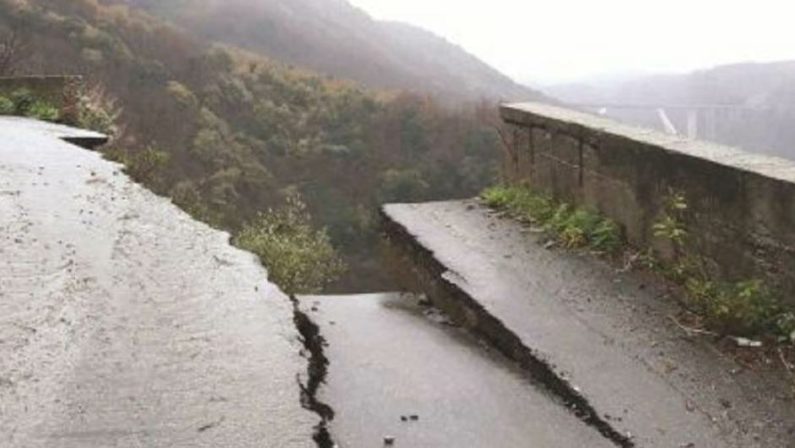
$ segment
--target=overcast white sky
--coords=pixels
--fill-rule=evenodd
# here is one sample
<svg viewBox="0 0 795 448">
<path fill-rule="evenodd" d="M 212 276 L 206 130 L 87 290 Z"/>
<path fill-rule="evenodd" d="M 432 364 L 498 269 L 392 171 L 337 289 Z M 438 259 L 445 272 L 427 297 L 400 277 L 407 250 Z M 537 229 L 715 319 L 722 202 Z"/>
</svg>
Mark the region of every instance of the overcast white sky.
<svg viewBox="0 0 795 448">
<path fill-rule="evenodd" d="M 348 0 L 377 18 L 402 21 L 421 26 L 447 38 L 519 81 L 562 82 L 589 77 L 634 72 L 684 71 L 740 61 L 766 61 L 795 58 L 795 1 L 785 0 Z"/>
</svg>

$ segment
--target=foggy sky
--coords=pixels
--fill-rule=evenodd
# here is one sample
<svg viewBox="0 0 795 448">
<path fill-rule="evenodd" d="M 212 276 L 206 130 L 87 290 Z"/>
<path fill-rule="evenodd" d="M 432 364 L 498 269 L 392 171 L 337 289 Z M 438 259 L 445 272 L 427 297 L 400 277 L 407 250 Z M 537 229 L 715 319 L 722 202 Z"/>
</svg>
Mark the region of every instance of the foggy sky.
<svg viewBox="0 0 795 448">
<path fill-rule="evenodd" d="M 447 38 L 519 81 L 544 83 L 565 82 L 590 77 L 625 73 L 678 72 L 735 62 L 795 59 L 795 4 L 787 0 L 447 0 L 348 0 L 379 19 L 398 20 L 421 26 Z"/>
</svg>

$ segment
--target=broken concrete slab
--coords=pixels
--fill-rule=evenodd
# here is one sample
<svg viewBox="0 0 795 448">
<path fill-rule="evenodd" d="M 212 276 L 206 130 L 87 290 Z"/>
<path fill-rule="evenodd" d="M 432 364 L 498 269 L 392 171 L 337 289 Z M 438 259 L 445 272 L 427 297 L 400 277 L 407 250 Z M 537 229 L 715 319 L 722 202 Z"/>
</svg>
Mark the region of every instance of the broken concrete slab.
<svg viewBox="0 0 795 448">
<path fill-rule="evenodd" d="M 589 255 L 544 249 L 539 237 L 512 220 L 502 219 L 473 200 L 441 203 L 392 205 L 384 207 L 384 226 L 407 284 L 429 293 L 430 298 L 456 319 L 523 364 L 575 407 L 579 415 L 623 446 L 666 447 L 793 447 L 795 430 L 795 406 L 786 379 L 774 372 L 750 371 L 714 349 L 709 343 L 686 337 L 670 318 L 678 310 L 664 291 L 644 283 L 632 273 L 618 273 L 612 266 Z"/>
<path fill-rule="evenodd" d="M 307 370 L 289 299 L 266 280 L 268 276 L 254 256 L 229 246 L 229 235 L 195 221 L 166 200 L 127 179 L 117 164 L 103 160 L 100 155 L 63 142 L 61 138 L 86 134 L 28 120 L 0 119 L 0 446 L 12 448 L 59 447 L 311 447 L 318 416 L 302 407 L 298 378 Z"/>
<path fill-rule="evenodd" d="M 554 396 L 535 386 L 520 369 L 497 352 L 490 350 L 466 332 L 442 323 L 428 314 L 431 309 L 419 305 L 417 296 L 392 293 L 355 296 L 308 296 L 299 298 L 301 310 L 317 325 L 326 344 L 323 350 L 329 361 L 326 381 L 319 394 L 321 401 L 333 404 L 335 415 L 329 426 L 333 439 L 341 448 L 352 447 L 381 446 L 389 437 L 394 439 L 394 446 L 417 447 L 551 447 L 589 446 L 595 448 L 613 446 L 608 440 L 569 413 Z"/>
</svg>

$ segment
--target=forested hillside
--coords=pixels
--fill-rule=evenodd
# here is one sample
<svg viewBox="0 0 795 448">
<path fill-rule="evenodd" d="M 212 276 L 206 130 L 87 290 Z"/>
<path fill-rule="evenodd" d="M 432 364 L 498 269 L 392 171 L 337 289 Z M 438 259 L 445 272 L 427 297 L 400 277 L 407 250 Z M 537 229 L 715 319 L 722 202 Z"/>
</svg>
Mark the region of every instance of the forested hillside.
<svg viewBox="0 0 795 448">
<path fill-rule="evenodd" d="M 142 6 L 156 14 L 174 21 L 206 37 L 268 55 L 282 61 L 338 77 L 356 80 L 370 87 L 431 92 L 446 100 L 478 100 L 482 98 L 520 100 L 538 98 L 540 94 L 516 83 L 459 47 L 427 31 L 402 23 L 376 21 L 344 0 L 107 0 Z"/>
<path fill-rule="evenodd" d="M 0 32 L 22 43 L 19 47 L 24 53 L 13 67 L 16 73 L 82 74 L 104 104 L 120 109 L 118 136 L 109 151 L 112 156 L 127 163 L 135 176 L 203 220 L 235 232 L 260 212 L 282 204 L 284 192 L 292 187 L 302 193 L 317 224 L 328 227 L 333 242 L 366 283 L 357 282 L 357 288 L 379 287 L 379 271 L 375 267 L 375 210 L 378 203 L 472 196 L 494 178 L 499 151 L 497 138 L 487 122 L 494 109 L 484 103 L 477 107 L 443 108 L 426 96 L 368 91 L 346 81 L 336 81 L 288 67 L 255 54 L 209 42 L 127 6 L 108 6 L 93 0 L 0 0 Z"/>
</svg>

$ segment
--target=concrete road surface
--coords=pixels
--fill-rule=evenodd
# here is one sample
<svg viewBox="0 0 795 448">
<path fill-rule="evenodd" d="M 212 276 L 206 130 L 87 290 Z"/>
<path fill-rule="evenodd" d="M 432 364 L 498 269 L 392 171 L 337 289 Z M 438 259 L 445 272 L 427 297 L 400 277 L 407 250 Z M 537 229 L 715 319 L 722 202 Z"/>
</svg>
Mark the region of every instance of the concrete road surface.
<svg viewBox="0 0 795 448">
<path fill-rule="evenodd" d="M 795 409 L 790 380 L 781 369 L 749 368 L 717 350 L 707 338 L 694 338 L 673 322 L 679 309 L 669 291 L 642 275 L 618 268 L 585 252 L 557 250 L 545 244 L 543 236 L 482 206 L 476 201 L 454 201 L 438 203 L 387 205 L 383 213 L 390 237 L 422 260 L 414 260 L 415 269 L 434 277 L 423 285 L 437 302 L 458 303 L 465 321 L 503 343 L 504 349 L 528 354 L 547 369 L 546 374 L 561 380 L 557 383 L 577 393 L 601 420 L 638 447 L 795 448 Z"/>
<path fill-rule="evenodd" d="M 384 446 L 384 437 L 393 437 L 395 447 L 539 448 L 604 447 L 615 446 L 596 430 L 586 425 L 542 389 L 537 387 L 517 368 L 461 330 L 445 325 L 443 316 L 419 305 L 414 295 L 376 294 L 356 296 L 301 297 L 301 307 L 318 326 L 327 343 L 324 352 L 329 361 L 326 385 L 320 391 L 321 400 L 333 404 L 335 416 L 330 425 L 331 435 L 340 448 L 373 447 Z"/>
<path fill-rule="evenodd" d="M 301 407 L 298 377 L 306 371 L 289 299 L 267 282 L 265 271 L 253 257 L 228 245 L 228 235 L 196 222 L 169 203 L 130 181 L 115 164 L 102 160 L 100 155 L 63 142 L 58 136 L 86 143 L 101 136 L 20 119 L 0 118 L 0 446 L 6 448 L 133 447 L 310 447 L 318 416 Z"/>
</svg>

